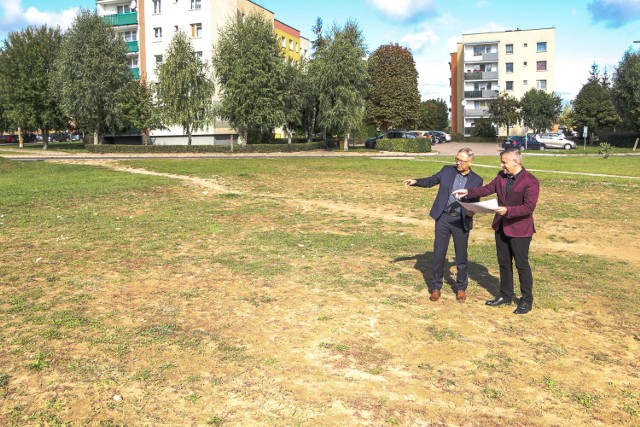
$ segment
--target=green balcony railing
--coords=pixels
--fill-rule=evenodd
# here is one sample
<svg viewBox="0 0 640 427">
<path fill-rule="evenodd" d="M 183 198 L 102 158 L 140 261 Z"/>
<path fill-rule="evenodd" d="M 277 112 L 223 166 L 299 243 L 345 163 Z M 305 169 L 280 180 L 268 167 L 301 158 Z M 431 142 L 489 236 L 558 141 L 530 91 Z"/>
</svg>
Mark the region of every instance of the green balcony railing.
<svg viewBox="0 0 640 427">
<path fill-rule="evenodd" d="M 139 68 L 132 68 L 130 69 L 135 79 L 139 79 L 140 77 L 140 72 Z"/>
<path fill-rule="evenodd" d="M 138 16 L 137 12 L 130 12 L 128 13 L 116 14 L 106 15 L 102 17 L 103 21 L 107 24 L 114 26 L 134 25 L 138 23 Z"/>
<path fill-rule="evenodd" d="M 465 72 L 464 75 L 464 79 L 467 80 L 475 80 L 482 79 L 482 73 L 480 72 Z"/>
<path fill-rule="evenodd" d="M 138 41 L 128 41 L 130 42 L 126 42 L 127 46 L 127 52 L 130 53 L 139 52 L 139 46 Z"/>
</svg>

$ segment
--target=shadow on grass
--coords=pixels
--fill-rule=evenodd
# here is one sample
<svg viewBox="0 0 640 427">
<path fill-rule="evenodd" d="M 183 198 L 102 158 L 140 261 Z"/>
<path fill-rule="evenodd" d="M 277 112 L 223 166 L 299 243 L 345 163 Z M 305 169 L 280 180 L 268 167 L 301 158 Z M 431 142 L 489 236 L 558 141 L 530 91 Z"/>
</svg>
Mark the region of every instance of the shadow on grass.
<svg viewBox="0 0 640 427">
<path fill-rule="evenodd" d="M 483 265 L 468 260 L 468 268 L 469 280 L 473 280 L 481 287 L 487 290 L 491 295 L 495 297 L 499 296 L 499 279 L 490 274 L 488 269 Z M 427 289 L 431 290 L 432 274 L 431 268 L 433 256 L 433 252 L 426 252 L 426 253 L 403 257 L 396 258 L 392 262 L 397 262 L 415 260 L 414 268 L 422 274 Z M 453 293 L 457 292 L 455 273 L 453 276 L 450 272 L 452 267 L 455 269 L 455 264 L 445 259 L 444 276 L 444 283 L 448 285 Z"/>
</svg>

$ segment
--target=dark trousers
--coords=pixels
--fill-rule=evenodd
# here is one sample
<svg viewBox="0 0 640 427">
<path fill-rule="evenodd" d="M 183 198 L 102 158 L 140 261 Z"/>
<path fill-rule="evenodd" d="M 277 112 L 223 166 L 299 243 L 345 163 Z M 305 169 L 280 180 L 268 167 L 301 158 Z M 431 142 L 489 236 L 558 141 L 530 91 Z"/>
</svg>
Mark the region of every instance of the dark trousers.
<svg viewBox="0 0 640 427">
<path fill-rule="evenodd" d="M 506 236 L 501 228 L 495 234 L 496 245 L 500 276 L 500 295 L 505 298 L 511 300 L 515 300 L 514 292 L 513 271 L 513 263 L 514 259 L 519 278 L 522 301 L 532 303 L 533 299 L 532 286 L 533 288 L 533 279 L 528 257 L 530 244 L 532 239 L 531 237 L 522 238 L 510 237 Z"/>
<path fill-rule="evenodd" d="M 468 285 L 468 273 L 467 254 L 469 235 L 469 231 L 464 231 L 461 216 L 452 217 L 447 213 L 443 213 L 436 222 L 432 269 L 433 276 L 432 281 L 432 290 L 442 288 L 443 282 L 445 260 L 451 236 L 453 236 L 457 274 L 456 285 L 458 290 L 465 290 Z"/>
</svg>

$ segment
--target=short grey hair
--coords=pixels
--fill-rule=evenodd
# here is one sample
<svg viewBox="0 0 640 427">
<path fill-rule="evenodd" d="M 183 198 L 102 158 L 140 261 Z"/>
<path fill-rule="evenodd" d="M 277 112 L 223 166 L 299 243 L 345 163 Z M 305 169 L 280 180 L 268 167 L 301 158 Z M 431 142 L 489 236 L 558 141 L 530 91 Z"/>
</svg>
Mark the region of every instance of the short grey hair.
<svg viewBox="0 0 640 427">
<path fill-rule="evenodd" d="M 513 147 L 511 147 L 501 151 L 500 156 L 501 158 L 506 155 L 513 155 L 517 163 L 521 165 L 522 163 L 522 155 L 521 151 L 517 148 Z"/>
<path fill-rule="evenodd" d="M 470 148 L 463 148 L 458 151 L 458 155 L 460 153 L 465 153 L 472 161 L 474 158 L 474 153 L 472 149 Z"/>
</svg>

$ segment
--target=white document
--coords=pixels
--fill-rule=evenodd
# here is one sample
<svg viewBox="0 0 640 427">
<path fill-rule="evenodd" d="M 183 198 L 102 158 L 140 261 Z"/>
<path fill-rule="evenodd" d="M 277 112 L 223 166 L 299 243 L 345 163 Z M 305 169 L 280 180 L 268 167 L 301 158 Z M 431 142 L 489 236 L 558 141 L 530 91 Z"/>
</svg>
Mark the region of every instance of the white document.
<svg viewBox="0 0 640 427">
<path fill-rule="evenodd" d="M 499 207 L 497 199 L 492 199 L 473 203 L 459 201 L 458 199 L 458 203 L 463 206 L 468 210 L 479 214 L 484 213 L 495 213 L 495 210 Z"/>
</svg>

